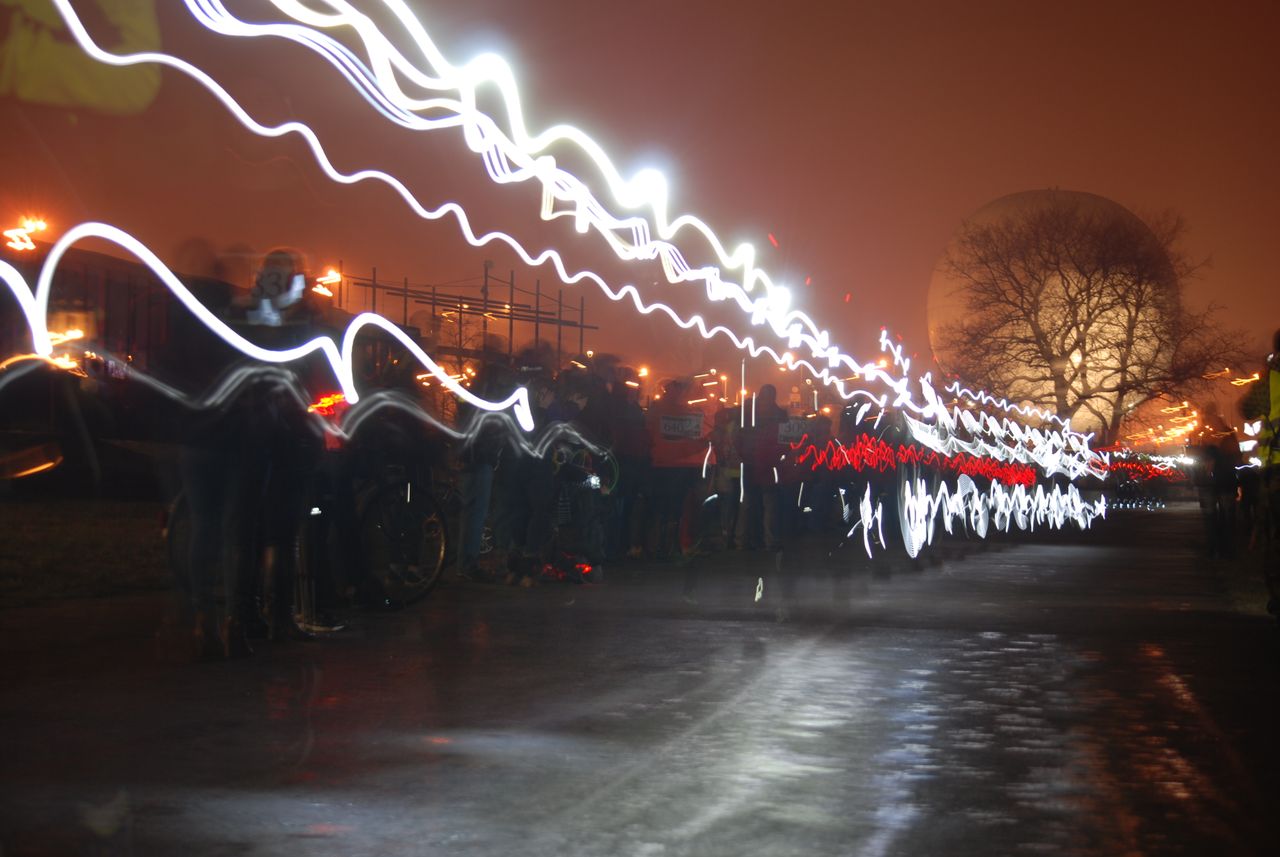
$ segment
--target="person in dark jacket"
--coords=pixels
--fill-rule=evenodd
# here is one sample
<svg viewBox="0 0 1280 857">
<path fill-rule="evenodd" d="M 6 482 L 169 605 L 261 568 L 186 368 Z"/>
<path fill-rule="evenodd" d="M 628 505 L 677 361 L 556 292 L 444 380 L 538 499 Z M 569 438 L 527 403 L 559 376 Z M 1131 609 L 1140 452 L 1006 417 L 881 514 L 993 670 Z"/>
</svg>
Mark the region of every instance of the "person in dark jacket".
<svg viewBox="0 0 1280 857">
<path fill-rule="evenodd" d="M 488 575 L 479 568 L 485 522 L 489 516 L 495 472 L 507 444 L 505 423 L 463 401 L 458 401 L 459 429 L 465 433 L 460 452 L 459 492 L 461 499 L 458 539 L 457 570 L 460 577 L 470 580 L 478 580 Z M 470 389 L 479 396 L 491 401 L 503 398 L 511 391 L 512 383 L 508 367 L 502 365 L 496 356 L 490 356 L 475 376 Z"/>
</svg>

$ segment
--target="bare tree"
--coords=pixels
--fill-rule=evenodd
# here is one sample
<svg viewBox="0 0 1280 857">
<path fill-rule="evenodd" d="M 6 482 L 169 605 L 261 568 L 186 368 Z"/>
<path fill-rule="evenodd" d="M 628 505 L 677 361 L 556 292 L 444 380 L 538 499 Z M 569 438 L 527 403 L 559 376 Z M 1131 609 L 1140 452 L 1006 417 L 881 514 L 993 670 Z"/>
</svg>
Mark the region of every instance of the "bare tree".
<svg viewBox="0 0 1280 857">
<path fill-rule="evenodd" d="M 963 307 L 964 316 L 941 327 L 936 345 L 943 368 L 967 382 L 1015 400 L 1046 408 L 1080 428 L 1097 427 L 1103 442 L 1113 441 L 1126 414 L 1159 394 L 1188 399 L 1204 388 L 1204 376 L 1238 358 L 1240 337 L 1228 334 L 1215 322 L 1216 307 L 1195 313 L 1182 304 L 1182 286 L 1197 268 L 1177 247 L 1185 227 L 1180 218 L 1168 214 L 1146 223 L 1119 206 L 1092 195 L 1054 191 L 1028 196 L 999 217 L 965 224 L 942 264 Z"/>
</svg>

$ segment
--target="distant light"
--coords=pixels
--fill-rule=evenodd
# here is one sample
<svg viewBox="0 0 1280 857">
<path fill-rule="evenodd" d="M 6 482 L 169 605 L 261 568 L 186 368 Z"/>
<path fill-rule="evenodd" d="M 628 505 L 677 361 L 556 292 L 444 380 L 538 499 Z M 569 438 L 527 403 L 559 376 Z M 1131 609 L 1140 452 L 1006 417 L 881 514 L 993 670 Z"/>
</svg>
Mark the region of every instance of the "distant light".
<svg viewBox="0 0 1280 857">
<path fill-rule="evenodd" d="M 779 243 L 773 233 L 768 233 L 768 239 L 774 248 L 779 248 Z"/>
<path fill-rule="evenodd" d="M 330 267 L 323 276 L 317 278 L 312 289 L 314 293 L 327 297 L 333 297 L 333 291 L 327 287 L 340 283 L 342 278 L 341 273 Z"/>
<path fill-rule="evenodd" d="M 649 367 L 641 366 L 638 371 L 638 377 L 647 377 L 649 374 Z"/>
<path fill-rule="evenodd" d="M 19 227 L 4 231 L 3 235 L 9 239 L 7 246 L 18 251 L 27 251 L 35 249 L 35 245 L 31 238 L 32 233 L 47 230 L 47 224 L 44 220 L 35 218 L 23 218 Z"/>
</svg>

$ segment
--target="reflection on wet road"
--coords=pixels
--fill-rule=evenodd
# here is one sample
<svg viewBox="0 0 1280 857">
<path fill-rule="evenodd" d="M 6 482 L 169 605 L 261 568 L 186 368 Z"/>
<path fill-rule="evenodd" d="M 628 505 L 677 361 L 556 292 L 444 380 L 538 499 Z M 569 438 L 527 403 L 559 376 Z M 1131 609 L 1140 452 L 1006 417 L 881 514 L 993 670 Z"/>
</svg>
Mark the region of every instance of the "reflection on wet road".
<svg viewBox="0 0 1280 857">
<path fill-rule="evenodd" d="M 756 606 L 754 557 L 707 564 L 694 607 L 679 602 L 680 575 L 670 570 L 581 591 L 569 606 L 565 590 L 452 589 L 411 613 L 373 616 L 341 639 L 263 649 L 246 663 L 177 667 L 146 658 L 147 608 L 118 606 L 82 629 L 93 645 L 45 634 L 33 613 L 3 616 L 8 685 L 0 713 L 6 743 L 0 835 L 5 855 L 78 853 L 94 842 L 140 854 L 904 855 L 911 854 L 1264 854 L 1278 788 L 1276 631 L 1265 619 L 1231 612 L 1210 569 L 1197 560 L 1182 511 L 1132 516 L 1093 538 L 1006 542 L 918 570 L 902 563 L 888 576 L 855 564 L 833 577 L 802 556 L 791 563 L 796 586 L 787 621 L 776 622 L 777 583 Z"/>
</svg>

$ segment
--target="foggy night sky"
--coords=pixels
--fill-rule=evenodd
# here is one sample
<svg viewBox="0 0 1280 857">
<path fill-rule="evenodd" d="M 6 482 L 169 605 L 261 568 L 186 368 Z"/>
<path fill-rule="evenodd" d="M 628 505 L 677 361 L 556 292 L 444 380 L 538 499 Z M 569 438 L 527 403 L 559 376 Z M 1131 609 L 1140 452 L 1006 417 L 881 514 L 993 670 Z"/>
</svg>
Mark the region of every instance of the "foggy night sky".
<svg viewBox="0 0 1280 857">
<path fill-rule="evenodd" d="M 1259 355 L 1280 321 L 1273 256 L 1280 229 L 1280 169 L 1277 165 L 1280 7 L 1273 3 L 1113 2 L 590 3 L 565 0 L 440 2 L 410 1 L 441 50 L 457 64 L 485 50 L 502 54 L 515 69 L 531 130 L 562 122 L 578 125 L 602 143 L 624 174 L 655 165 L 669 176 L 673 212 L 698 214 L 730 245 L 751 241 L 761 263 L 846 350 L 871 359 L 881 324 L 902 335 L 908 351 L 927 357 L 926 300 L 933 267 L 961 220 L 998 196 L 1051 186 L 1100 194 L 1142 214 L 1174 208 L 1188 220 L 1187 252 L 1213 263 L 1186 292 L 1189 304 L 1222 303 L 1225 323 L 1245 330 Z M 188 239 L 200 238 L 217 254 L 289 244 L 305 249 L 314 268 L 342 260 L 347 273 L 440 282 L 479 275 L 484 258 L 528 287 L 557 288 L 551 268 L 523 269 L 509 252 L 468 248 L 452 221 L 420 222 L 385 189 L 331 184 L 297 139 L 259 140 L 240 127 L 212 97 L 176 72 L 165 69 L 159 98 L 140 115 L 115 117 L 0 99 L 0 155 L 9 166 L 0 188 L 0 224 L 42 213 L 57 227 L 97 218 L 131 231 L 181 271 L 197 265 Z M 403 174 L 431 205 L 451 198 L 476 209 L 480 227 L 519 230 L 553 243 L 559 233 L 537 223 L 537 194 L 494 188 L 459 139 L 411 140 L 368 109 L 331 69 L 297 48 L 229 41 L 201 30 L 177 2 L 160 2 L 163 48 L 205 66 L 264 120 L 299 118 L 319 126 L 341 168 L 377 166 Z M 730 350 L 703 347 L 665 322 L 612 306 L 586 285 L 588 321 L 603 325 L 586 345 L 644 361 L 670 357 L 704 367 Z M 650 274 L 615 268 L 636 282 Z M 235 11 L 268 4 L 227 3 Z"/>
</svg>

